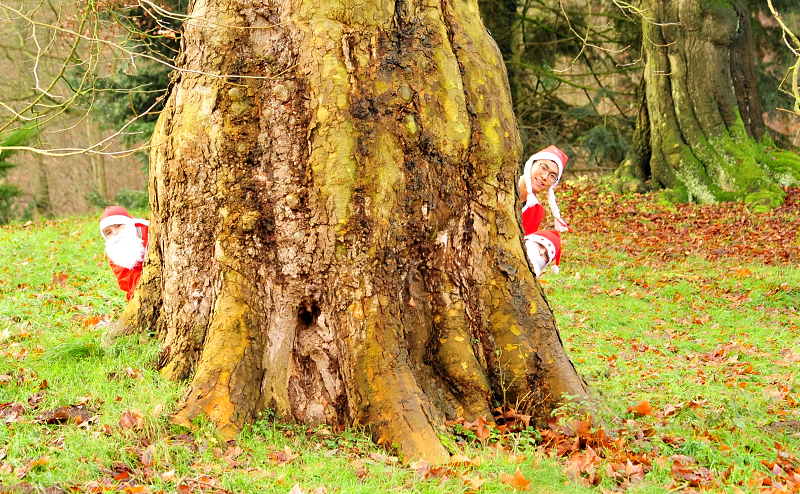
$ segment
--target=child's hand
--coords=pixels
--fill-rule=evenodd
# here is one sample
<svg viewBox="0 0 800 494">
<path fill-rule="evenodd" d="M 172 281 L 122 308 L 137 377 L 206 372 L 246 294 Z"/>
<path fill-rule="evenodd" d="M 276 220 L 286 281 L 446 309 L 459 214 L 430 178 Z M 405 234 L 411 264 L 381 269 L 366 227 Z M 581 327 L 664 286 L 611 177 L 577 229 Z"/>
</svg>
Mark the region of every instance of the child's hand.
<svg viewBox="0 0 800 494">
<path fill-rule="evenodd" d="M 572 228 L 567 225 L 562 219 L 558 218 L 556 218 L 554 224 L 556 231 L 561 232 L 573 232 Z"/>
</svg>

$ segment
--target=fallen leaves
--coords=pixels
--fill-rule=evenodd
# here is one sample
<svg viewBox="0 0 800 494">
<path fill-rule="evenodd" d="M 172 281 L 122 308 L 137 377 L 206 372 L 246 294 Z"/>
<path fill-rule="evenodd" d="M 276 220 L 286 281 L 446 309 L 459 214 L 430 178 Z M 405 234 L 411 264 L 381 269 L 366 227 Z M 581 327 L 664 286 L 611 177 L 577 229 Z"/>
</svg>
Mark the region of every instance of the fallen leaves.
<svg viewBox="0 0 800 494">
<path fill-rule="evenodd" d="M 712 260 L 724 259 L 728 262 L 734 258 L 744 261 L 758 261 L 768 265 L 783 264 L 797 264 L 800 260 L 800 246 L 795 238 L 800 226 L 800 188 L 789 188 L 783 205 L 767 214 L 751 214 L 740 201 L 712 205 L 678 204 L 668 207 L 656 204 L 655 195 L 629 197 L 625 196 L 601 194 L 595 183 L 565 183 L 560 192 L 569 208 L 565 213 L 571 217 L 573 224 L 580 224 L 582 231 L 603 240 L 603 245 L 597 245 L 595 251 L 603 255 L 610 249 L 618 249 L 635 256 L 651 253 L 664 260 L 670 260 L 693 254 Z M 751 275 L 747 268 L 737 268 L 733 275 L 741 278 Z M 608 296 L 619 296 L 621 291 L 612 290 Z M 756 245 L 746 239 L 759 238 Z M 617 228 L 617 224 L 625 224 L 625 229 Z M 636 205 L 647 205 L 640 208 Z"/>
<path fill-rule="evenodd" d="M 670 471 L 673 481 L 669 489 L 674 489 L 681 485 L 687 485 L 691 487 L 707 489 L 714 485 L 714 477 L 712 472 L 706 467 L 698 467 L 694 459 L 684 455 L 675 455 L 671 458 L 673 461 Z"/>
<path fill-rule="evenodd" d="M 140 412 L 136 410 L 125 410 L 122 414 L 119 420 L 119 426 L 124 430 L 130 430 L 141 431 L 144 426 L 144 415 Z"/>
<path fill-rule="evenodd" d="M 501 481 L 510 487 L 515 490 L 519 490 L 526 491 L 530 490 L 529 483 L 530 485 L 530 481 L 525 478 L 521 472 L 519 468 L 517 468 L 513 476 L 501 473 Z"/>
<path fill-rule="evenodd" d="M 59 407 L 55 409 L 43 412 L 34 420 L 38 423 L 51 424 L 64 424 L 69 423 L 79 425 L 89 420 L 94 417 L 94 413 L 88 409 L 86 405 L 72 405 L 74 406 Z"/>
<path fill-rule="evenodd" d="M 6 403 L 0 404 L 0 421 L 8 423 L 16 422 L 19 417 L 25 413 L 25 408 L 23 404 L 16 402 Z"/>
<path fill-rule="evenodd" d="M 458 426 L 460 429 L 456 431 L 457 433 L 461 431 L 469 431 L 473 433 L 478 440 L 485 441 L 491 436 L 490 427 L 491 423 L 487 421 L 485 415 L 484 417 L 480 417 L 471 422 L 466 421 L 465 419 L 461 417 L 451 421 L 446 421 L 445 424 L 447 427 Z"/>
<path fill-rule="evenodd" d="M 298 455 L 294 453 L 290 447 L 287 444 L 282 451 L 273 452 L 268 455 L 270 461 L 277 465 L 284 465 L 289 463 L 296 459 Z"/>
<path fill-rule="evenodd" d="M 572 453 L 563 472 L 574 482 L 590 487 L 589 486 L 598 484 L 601 480 L 601 476 L 597 474 L 597 469 L 601 463 L 601 459 L 589 445 L 584 452 L 578 451 Z"/>
<path fill-rule="evenodd" d="M 640 404 L 636 406 L 632 406 L 628 408 L 628 413 L 633 413 L 635 417 L 643 417 L 648 416 L 653 414 L 652 409 L 650 403 L 645 401 L 640 403 Z"/>
</svg>

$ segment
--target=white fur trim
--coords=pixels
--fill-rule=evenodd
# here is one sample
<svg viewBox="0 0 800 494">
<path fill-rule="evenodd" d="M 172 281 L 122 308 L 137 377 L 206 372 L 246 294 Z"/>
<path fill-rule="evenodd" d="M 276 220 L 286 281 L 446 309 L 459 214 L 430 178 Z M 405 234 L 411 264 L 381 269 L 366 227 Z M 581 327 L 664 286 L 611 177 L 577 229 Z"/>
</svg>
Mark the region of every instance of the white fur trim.
<svg viewBox="0 0 800 494">
<path fill-rule="evenodd" d="M 553 263 L 550 267 L 551 272 L 554 274 L 558 274 L 560 271 L 560 269 L 558 265 L 554 264 Z"/>
<path fill-rule="evenodd" d="M 531 205 L 535 204 L 535 196 L 532 191 L 532 182 L 530 177 L 533 160 L 529 159 L 526 163 L 524 168 L 524 172 L 523 176 L 525 181 L 527 193 L 526 204 Z"/>
<path fill-rule="evenodd" d="M 99 227 L 101 232 L 108 226 L 120 224 L 131 225 L 135 225 L 135 220 L 129 216 L 119 215 L 112 215 L 102 219 L 99 223 Z M 103 235 L 104 239 L 106 237 Z"/>
<path fill-rule="evenodd" d="M 529 208 L 534 206 L 540 203 L 538 199 L 535 195 L 536 194 L 531 194 L 532 198 L 530 197 L 528 198 L 530 202 L 527 202 L 523 205 L 522 212 L 524 212 Z"/>
</svg>

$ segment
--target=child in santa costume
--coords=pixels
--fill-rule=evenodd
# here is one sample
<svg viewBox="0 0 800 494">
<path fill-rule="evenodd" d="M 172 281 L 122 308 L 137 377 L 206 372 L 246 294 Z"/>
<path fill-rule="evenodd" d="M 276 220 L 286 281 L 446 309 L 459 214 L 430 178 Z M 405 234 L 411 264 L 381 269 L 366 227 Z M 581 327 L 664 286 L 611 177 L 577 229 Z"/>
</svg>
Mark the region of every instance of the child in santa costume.
<svg viewBox="0 0 800 494">
<path fill-rule="evenodd" d="M 559 272 L 559 267 L 561 255 L 561 241 L 559 232 L 555 231 L 539 231 L 525 236 L 526 248 L 527 254 L 530 260 L 537 279 L 548 265 L 552 271 L 555 274 Z"/>
<path fill-rule="evenodd" d="M 126 300 L 130 300 L 141 275 L 148 239 L 148 221 L 140 218 L 132 218 L 125 208 L 118 206 L 109 206 L 102 214 L 99 225 L 101 233 L 106 243 L 105 251 L 109 259 L 109 263 L 121 289 L 127 293 Z"/>
<path fill-rule="evenodd" d="M 538 198 L 539 193 L 547 193 L 549 208 L 554 219 L 555 230 L 559 232 L 569 231 L 570 229 L 561 217 L 555 198 L 554 189 L 559 182 L 568 158 L 557 146 L 552 145 L 532 155 L 526 162 L 523 173 L 518 182 L 521 197 L 525 202 L 522 211 L 522 222 L 525 235 L 530 235 L 538 230 L 545 215 L 544 209 Z"/>
</svg>

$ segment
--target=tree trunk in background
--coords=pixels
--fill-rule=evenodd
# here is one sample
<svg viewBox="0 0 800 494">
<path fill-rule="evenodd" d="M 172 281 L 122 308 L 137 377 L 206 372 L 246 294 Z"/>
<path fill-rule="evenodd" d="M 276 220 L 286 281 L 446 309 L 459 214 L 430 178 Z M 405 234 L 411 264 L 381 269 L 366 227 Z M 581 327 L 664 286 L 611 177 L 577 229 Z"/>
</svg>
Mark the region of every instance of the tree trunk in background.
<svg viewBox="0 0 800 494">
<path fill-rule="evenodd" d="M 695 201 L 705 203 L 743 199 L 757 210 L 767 210 L 781 204 L 785 195 L 781 186 L 800 185 L 800 158 L 793 154 L 779 151 L 764 133 L 764 124 L 757 92 L 754 49 L 747 6 L 743 0 L 706 2 L 699 0 L 676 2 L 665 0 L 648 0 L 643 7 L 647 19 L 643 20 L 645 69 L 644 75 L 645 93 L 631 150 L 616 173 L 619 178 L 614 185 L 619 189 L 644 191 L 644 178 L 650 178 L 652 188 L 668 188 L 662 197 L 673 202 Z"/>
<path fill-rule="evenodd" d="M 303 1 L 195 0 L 189 15 L 211 21 L 187 24 L 179 65 L 188 70 L 177 77 L 155 132 L 150 172 L 151 244 L 140 285 L 117 326 L 131 330 L 151 328 L 163 342 L 162 373 L 173 379 L 193 379 L 175 420 L 185 424 L 203 413 L 230 437 L 267 407 L 305 424 L 369 424 L 378 444 L 397 445 L 405 457 L 444 461 L 449 457 L 435 431 L 445 418 L 489 416 L 493 407 L 506 404 L 545 420 L 566 394 L 584 399 L 586 387 L 565 355 L 549 305 L 526 260 L 516 212 L 515 176 L 521 148 L 501 55 L 480 20 L 476 1 Z M 213 77 L 199 72 L 256 77 Z"/>
<path fill-rule="evenodd" d="M 48 173 L 47 168 L 42 155 L 37 155 L 36 162 L 37 160 L 37 172 L 36 176 L 34 198 L 36 209 L 36 213 L 41 217 L 53 217 L 51 206 Z"/>
<path fill-rule="evenodd" d="M 110 199 L 108 192 L 106 174 L 104 155 L 100 154 L 90 154 L 89 157 L 95 190 L 102 199 L 109 201 Z M 89 141 L 86 147 L 92 146 L 102 141 L 102 135 L 95 122 L 87 119 L 86 123 L 87 129 L 87 134 Z"/>
</svg>

